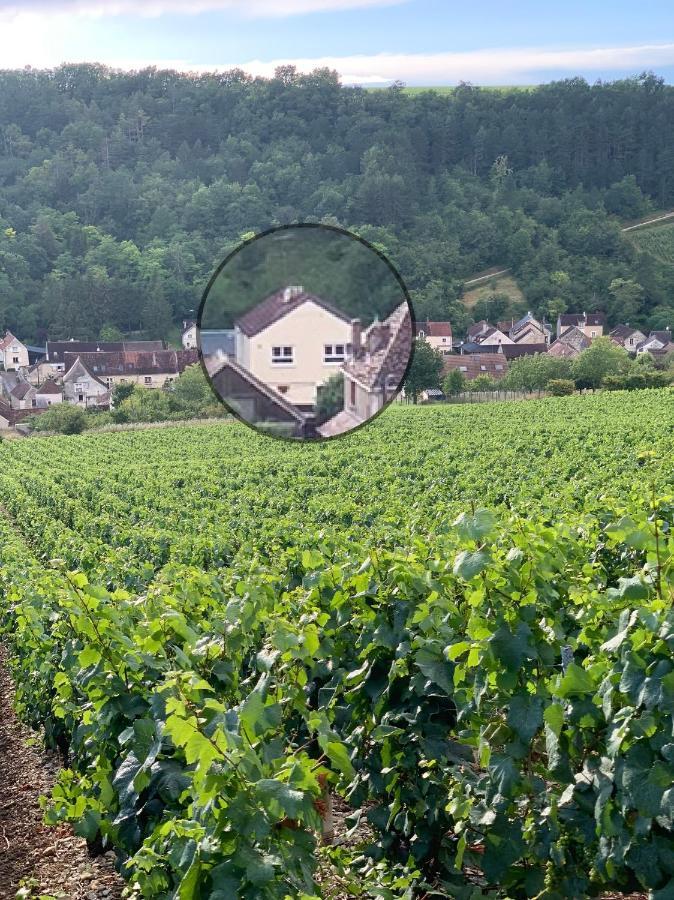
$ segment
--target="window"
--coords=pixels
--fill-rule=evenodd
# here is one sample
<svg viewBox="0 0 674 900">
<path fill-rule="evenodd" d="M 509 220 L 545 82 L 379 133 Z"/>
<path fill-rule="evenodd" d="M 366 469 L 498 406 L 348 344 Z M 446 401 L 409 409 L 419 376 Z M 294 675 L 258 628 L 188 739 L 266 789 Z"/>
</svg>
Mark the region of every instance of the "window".
<svg viewBox="0 0 674 900">
<path fill-rule="evenodd" d="M 354 381 L 350 381 L 350 402 L 351 406 L 356 406 L 356 385 Z"/>
<path fill-rule="evenodd" d="M 75 383 L 74 388 L 75 392 L 79 393 L 84 392 L 85 388 L 83 383 L 79 382 L 80 383 Z"/>
<path fill-rule="evenodd" d="M 80 393 L 78 396 L 78 401 L 80 402 L 84 402 L 84 395 Z"/>
<path fill-rule="evenodd" d="M 344 362 L 346 354 L 345 353 L 345 344 L 326 344 L 324 347 L 324 363 L 339 363 Z"/>
<path fill-rule="evenodd" d="M 443 343 L 446 343 L 446 339 L 447 341 L 446 337 L 443 337 L 442 340 Z"/>
<path fill-rule="evenodd" d="M 632 336 L 631 338 L 630 336 L 629 341 L 630 346 L 632 346 L 634 344 L 634 340 Z"/>
<path fill-rule="evenodd" d="M 271 360 L 273 364 L 293 364 L 293 346 L 274 346 L 272 349 L 272 356 Z"/>
<path fill-rule="evenodd" d="M 13 356 L 13 363 L 17 364 L 21 361 L 20 360 L 18 356 Z"/>
<path fill-rule="evenodd" d="M 58 372 L 59 371 L 63 371 L 64 369 L 64 364 L 57 364 L 56 368 Z"/>
<path fill-rule="evenodd" d="M 459 369 L 459 371 L 463 372 L 467 372 L 468 371 L 468 367 L 466 366 L 460 366 Z"/>
<path fill-rule="evenodd" d="M 591 337 L 594 338 L 596 337 L 596 332 L 597 331 L 593 330 L 591 332 Z"/>
<path fill-rule="evenodd" d="M 147 385 L 151 385 L 152 383 L 152 377 L 150 376 L 145 376 L 144 379 L 144 384 Z"/>
<path fill-rule="evenodd" d="M 496 363 L 495 368 L 498 371 L 502 371 L 503 369 L 503 365 L 499 364 L 497 364 Z"/>
<path fill-rule="evenodd" d="M 418 333 L 418 337 L 422 339 L 426 338 L 425 337 L 425 333 L 423 330 L 419 330 Z"/>
<path fill-rule="evenodd" d="M 484 365 L 480 365 L 480 370 L 482 371 L 486 371 L 486 366 Z"/>
<path fill-rule="evenodd" d="M 278 392 L 282 394 L 286 394 L 289 390 L 289 386 L 287 385 L 279 385 L 277 388 Z"/>
<path fill-rule="evenodd" d="M 34 397 L 31 402 L 31 404 L 33 408 L 37 407 L 37 401 Z"/>
</svg>

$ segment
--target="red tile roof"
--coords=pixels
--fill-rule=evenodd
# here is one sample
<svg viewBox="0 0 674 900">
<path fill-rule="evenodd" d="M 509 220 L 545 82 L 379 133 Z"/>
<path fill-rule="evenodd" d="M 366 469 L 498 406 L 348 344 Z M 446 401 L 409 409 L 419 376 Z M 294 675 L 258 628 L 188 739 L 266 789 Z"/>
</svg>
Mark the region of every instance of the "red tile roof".
<svg viewBox="0 0 674 900">
<path fill-rule="evenodd" d="M 53 379 L 50 379 L 36 389 L 36 393 L 42 395 L 59 395 L 63 393 L 63 389 L 61 385 L 57 384 Z"/>
<path fill-rule="evenodd" d="M 452 355 L 443 357 L 443 374 L 456 369 L 462 371 L 467 380 L 472 380 L 481 375 L 487 375 L 498 380 L 506 376 L 508 368 L 508 361 L 499 353 L 475 353 L 467 355 Z"/>
<path fill-rule="evenodd" d="M 254 336 L 299 307 L 307 302 L 312 302 L 346 322 L 350 322 L 352 318 L 339 309 L 321 298 L 303 290 L 285 300 L 287 288 L 283 288 L 265 299 L 236 320 L 235 325 L 245 334 L 249 337 Z"/>
<path fill-rule="evenodd" d="M 452 327 L 450 321 L 426 321 L 416 323 L 417 333 L 422 330 L 427 336 L 436 337 L 452 337 Z"/>
</svg>

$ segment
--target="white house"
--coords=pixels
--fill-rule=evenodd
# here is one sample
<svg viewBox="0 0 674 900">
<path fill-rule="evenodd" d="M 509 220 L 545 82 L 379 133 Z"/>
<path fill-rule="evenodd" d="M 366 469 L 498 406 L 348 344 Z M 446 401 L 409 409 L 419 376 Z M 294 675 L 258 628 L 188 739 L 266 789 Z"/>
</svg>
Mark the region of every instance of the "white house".
<svg viewBox="0 0 674 900">
<path fill-rule="evenodd" d="M 69 403 L 86 408 L 91 407 L 104 406 L 109 403 L 109 391 L 107 385 L 89 370 L 78 356 L 74 363 L 63 376 L 63 397 Z"/>
<path fill-rule="evenodd" d="M 453 347 L 453 336 L 451 323 L 448 321 L 427 321 L 417 323 L 416 329 L 417 337 L 427 342 L 430 346 L 439 351 L 444 355 L 451 354 Z"/>
<path fill-rule="evenodd" d="M 11 332 L 7 331 L 4 337 L 0 342 L 0 362 L 6 371 L 15 371 L 21 368 L 27 368 L 29 365 L 29 353 L 27 347 L 18 339 Z"/>
<path fill-rule="evenodd" d="M 579 329 L 591 340 L 603 336 L 606 318 L 603 312 L 597 312 L 591 313 L 584 312 L 578 313 L 559 314 L 557 321 L 556 332 L 558 338 L 570 327 L 574 327 Z"/>
<path fill-rule="evenodd" d="M 235 357 L 238 364 L 299 407 L 312 407 L 316 401 L 318 387 L 339 371 L 348 356 L 352 334 L 351 319 L 344 313 L 321 298 L 306 292 L 302 286 L 290 286 L 276 292 L 248 311 L 235 322 Z"/>
<path fill-rule="evenodd" d="M 197 325 L 195 321 L 189 320 L 183 321 L 182 342 L 183 348 L 188 350 L 197 348 Z"/>
<path fill-rule="evenodd" d="M 479 339 L 475 342 L 485 346 L 497 346 L 501 344 L 512 344 L 514 343 L 509 336 L 498 328 L 492 328 L 481 335 Z"/>
<path fill-rule="evenodd" d="M 637 346 L 636 353 L 639 354 L 647 352 L 656 353 L 663 351 L 667 348 L 671 342 L 671 330 L 669 328 L 662 330 L 652 331 L 646 339 Z"/>
</svg>

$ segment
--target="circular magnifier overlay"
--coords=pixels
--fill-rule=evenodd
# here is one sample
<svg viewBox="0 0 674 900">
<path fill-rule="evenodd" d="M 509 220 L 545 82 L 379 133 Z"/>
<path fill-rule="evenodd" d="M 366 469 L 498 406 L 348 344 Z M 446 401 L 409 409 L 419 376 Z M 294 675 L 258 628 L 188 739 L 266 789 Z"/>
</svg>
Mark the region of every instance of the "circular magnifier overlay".
<svg viewBox="0 0 674 900">
<path fill-rule="evenodd" d="M 310 223 L 277 227 L 245 241 L 220 264 L 206 288 L 197 317 L 197 344 L 202 365 L 216 395 L 233 415 L 262 433 L 285 439 L 308 441 L 327 440 L 346 434 L 372 420 L 399 394 L 411 360 L 415 323 L 408 291 L 399 273 L 384 255 L 365 240 L 341 228 Z"/>
</svg>

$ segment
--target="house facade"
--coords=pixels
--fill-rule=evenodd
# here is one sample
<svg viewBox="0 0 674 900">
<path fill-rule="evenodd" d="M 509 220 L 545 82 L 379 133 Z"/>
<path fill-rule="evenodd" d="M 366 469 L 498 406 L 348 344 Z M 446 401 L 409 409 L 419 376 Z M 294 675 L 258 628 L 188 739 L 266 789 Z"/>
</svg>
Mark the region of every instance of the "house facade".
<svg viewBox="0 0 674 900">
<path fill-rule="evenodd" d="M 11 333 L 8 330 L 0 342 L 0 365 L 7 371 L 15 371 L 28 367 L 30 362 L 28 347 Z"/>
<path fill-rule="evenodd" d="M 91 372 L 80 358 L 78 356 L 63 377 L 63 397 L 68 403 L 85 408 L 109 406 L 110 394 L 107 385 Z"/>
<path fill-rule="evenodd" d="M 396 393 L 405 374 L 412 350 L 412 323 L 408 303 L 403 301 L 383 322 L 375 322 L 360 336 L 358 322 L 354 319 L 354 329 L 351 341 L 353 348 L 352 357 L 343 365 L 344 381 L 344 412 L 359 423 L 366 421 L 378 412 Z"/>
<path fill-rule="evenodd" d="M 586 335 L 584 331 L 575 326 L 569 326 L 550 346 L 548 351 L 551 355 L 559 357 L 573 358 L 589 347 L 591 343 L 591 339 Z"/>
<path fill-rule="evenodd" d="M 584 312 L 576 313 L 562 314 L 558 316 L 556 328 L 556 334 L 558 339 L 569 327 L 574 327 L 579 329 L 591 340 L 604 335 L 604 330 L 606 323 L 606 319 L 604 313 L 600 312 L 591 313 Z"/>
<path fill-rule="evenodd" d="M 444 355 L 450 354 L 453 349 L 453 340 L 452 327 L 450 321 L 426 321 L 417 323 L 416 330 L 416 336 L 420 339 L 424 340 L 434 349 L 440 352 Z"/>
<path fill-rule="evenodd" d="M 637 347 L 647 340 L 646 334 L 639 330 L 631 327 L 627 324 L 624 325 L 619 325 L 610 332 L 609 336 L 613 342 L 622 347 L 630 353 L 636 353 Z"/>
<path fill-rule="evenodd" d="M 64 387 L 51 378 L 35 389 L 35 408 L 42 409 L 64 402 Z"/>
<path fill-rule="evenodd" d="M 237 363 L 283 396 L 291 403 L 300 407 L 313 407 L 316 401 L 318 387 L 338 372 L 348 358 L 352 336 L 351 319 L 339 310 L 320 298 L 307 292 L 300 286 L 290 286 L 275 293 L 250 310 L 235 322 L 235 354 Z"/>
<path fill-rule="evenodd" d="M 183 320 L 183 329 L 181 339 L 183 348 L 188 350 L 197 348 L 197 323 L 193 320 Z"/>
</svg>

